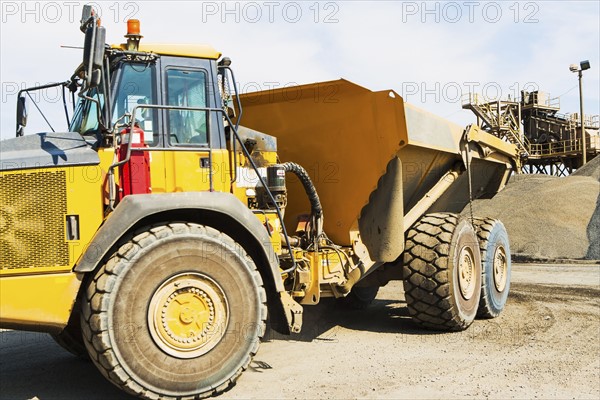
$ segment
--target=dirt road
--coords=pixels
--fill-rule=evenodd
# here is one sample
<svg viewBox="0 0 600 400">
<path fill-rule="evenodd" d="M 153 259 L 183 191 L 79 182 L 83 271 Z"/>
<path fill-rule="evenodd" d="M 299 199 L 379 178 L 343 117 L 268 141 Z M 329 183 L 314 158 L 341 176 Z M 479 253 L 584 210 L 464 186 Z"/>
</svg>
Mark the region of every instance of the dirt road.
<svg viewBox="0 0 600 400">
<path fill-rule="evenodd" d="M 242 375 L 236 387 L 221 397 L 234 399 L 375 398 L 561 398 L 600 398 L 600 266 L 582 265 L 576 266 L 514 265 L 513 284 L 505 313 L 496 320 L 477 322 L 463 333 L 440 334 L 419 330 L 411 323 L 402 299 L 402 285 L 398 281 L 382 288 L 372 307 L 363 311 L 345 310 L 331 300 L 306 310 L 304 334 L 287 339 L 273 334 L 262 346 L 250 369 Z M 0 399 L 28 399 L 36 396 L 40 399 L 128 399 L 103 378 L 91 363 L 74 358 L 62 350 L 47 335 L 7 331 L 0 333 Z"/>
</svg>

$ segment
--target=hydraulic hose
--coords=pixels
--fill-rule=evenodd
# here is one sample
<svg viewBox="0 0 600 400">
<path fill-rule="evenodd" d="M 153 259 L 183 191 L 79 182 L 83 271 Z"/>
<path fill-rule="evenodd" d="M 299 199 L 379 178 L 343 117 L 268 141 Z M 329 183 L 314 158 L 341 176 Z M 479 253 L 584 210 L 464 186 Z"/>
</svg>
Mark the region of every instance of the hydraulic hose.
<svg viewBox="0 0 600 400">
<path fill-rule="evenodd" d="M 290 172 L 296 175 L 299 179 L 302 184 L 305 191 L 309 199 L 311 206 L 311 214 L 318 220 L 322 219 L 323 212 L 320 200 L 315 187 L 309 175 L 305 169 L 297 163 L 291 162 L 287 162 L 281 165 L 286 172 Z"/>
</svg>

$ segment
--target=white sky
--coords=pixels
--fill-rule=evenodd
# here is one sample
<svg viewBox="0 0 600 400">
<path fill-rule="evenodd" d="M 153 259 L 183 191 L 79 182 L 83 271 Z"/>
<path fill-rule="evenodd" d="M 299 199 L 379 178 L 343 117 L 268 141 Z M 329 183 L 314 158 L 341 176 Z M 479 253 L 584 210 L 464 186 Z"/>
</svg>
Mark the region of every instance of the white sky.
<svg viewBox="0 0 600 400">
<path fill-rule="evenodd" d="M 230 58 L 241 88 L 248 90 L 345 78 L 373 90 L 393 89 L 404 96 L 405 100 L 461 124 L 474 122 L 471 112 L 461 110 L 459 92 L 484 91 L 489 97 L 515 95 L 527 85 L 561 97 L 562 112 L 579 112 L 579 102 L 576 75 L 568 71 L 569 64 L 588 59 L 593 67 L 584 73 L 585 114 L 599 114 L 600 60 L 600 1 L 458 1 L 454 2 L 392 1 L 311 1 L 301 2 L 269 1 L 245 2 L 109 1 L 94 3 L 101 12 L 103 25 L 107 27 L 107 42 L 122 43 L 128 17 L 140 19 L 144 40 L 150 42 L 210 44 Z M 60 45 L 83 46 L 83 37 L 78 23 L 84 2 L 69 1 L 47 2 L 2 1 L 0 80 L 2 84 L 1 119 L 1 139 L 14 137 L 16 97 L 18 88 L 68 79 L 81 60 L 81 50 L 61 49 Z M 43 92 L 41 105 L 58 131 L 65 129 L 62 103 L 54 89 Z M 29 106 L 28 133 L 48 129 L 33 106 Z"/>
</svg>

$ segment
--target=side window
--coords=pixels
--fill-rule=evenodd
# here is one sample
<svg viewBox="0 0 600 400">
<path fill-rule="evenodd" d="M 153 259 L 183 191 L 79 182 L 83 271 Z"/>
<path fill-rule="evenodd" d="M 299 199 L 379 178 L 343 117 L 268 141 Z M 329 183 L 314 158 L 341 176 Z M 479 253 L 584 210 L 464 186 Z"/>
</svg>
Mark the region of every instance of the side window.
<svg viewBox="0 0 600 400">
<path fill-rule="evenodd" d="M 202 71 L 197 71 L 174 69 L 168 69 L 166 73 L 167 101 L 167 105 L 173 106 L 203 108 L 207 106 L 206 73 Z M 173 146 L 207 146 L 207 111 L 189 110 L 168 110 L 168 115 L 167 122 L 169 143 Z"/>
<path fill-rule="evenodd" d="M 143 104 L 157 104 L 154 74 L 155 69 L 153 65 L 138 64 L 125 64 L 117 87 L 117 94 L 112 117 L 113 123 L 125 113 L 131 113 L 135 106 Z M 144 142 L 150 146 L 154 146 L 158 145 L 157 118 L 157 114 L 156 110 L 138 108 L 135 115 L 136 123 L 144 132 Z"/>
</svg>

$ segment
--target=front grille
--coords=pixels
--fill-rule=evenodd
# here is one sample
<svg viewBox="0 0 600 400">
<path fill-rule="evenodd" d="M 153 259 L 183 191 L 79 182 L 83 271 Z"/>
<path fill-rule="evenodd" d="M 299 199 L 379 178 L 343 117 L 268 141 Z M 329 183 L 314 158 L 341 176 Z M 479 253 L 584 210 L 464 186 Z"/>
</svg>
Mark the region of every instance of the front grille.
<svg viewBox="0 0 600 400">
<path fill-rule="evenodd" d="M 67 212 L 66 189 L 66 173 L 62 171 L 9 174 L 0 174 L 0 270 L 12 269 L 65 266 L 69 265 L 69 253 L 68 244 L 65 239 L 65 216 Z"/>
</svg>

